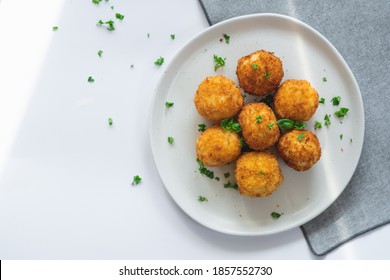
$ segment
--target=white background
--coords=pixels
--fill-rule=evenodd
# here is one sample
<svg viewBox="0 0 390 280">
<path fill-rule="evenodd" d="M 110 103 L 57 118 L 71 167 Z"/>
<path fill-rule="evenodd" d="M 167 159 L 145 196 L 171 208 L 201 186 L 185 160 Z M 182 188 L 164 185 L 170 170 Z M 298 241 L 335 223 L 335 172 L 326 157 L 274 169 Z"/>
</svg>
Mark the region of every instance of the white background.
<svg viewBox="0 0 390 280">
<path fill-rule="evenodd" d="M 148 120 L 155 87 L 170 60 L 183 45 L 198 33 L 207 28 L 208 24 L 197 0 L 177 0 L 103 1 L 97 6 L 90 0 L 81 1 L 59 0 L 48 1 L 0 0 L 0 259 L 314 259 L 299 228 L 271 236 L 259 237 L 243 237 L 226 235 L 204 228 L 181 211 L 166 191 L 157 173 L 149 143 Z M 388 241 L 390 226 L 386 226 L 355 239 L 327 255 L 324 259 L 390 259 Z M 100 20 L 114 19 L 116 30 L 111 32 L 95 24 Z M 135 175 L 142 176 L 142 183 L 136 186 L 130 185 Z M 152 63 L 160 56 L 165 57 L 165 62 L 160 68 Z M 116 12 L 126 15 L 122 22 L 114 18 Z M 88 76 L 94 76 L 95 83 L 87 83 Z M 104 50 L 102 57 L 97 56 L 98 49 Z M 114 125 L 107 125 L 111 116 Z M 52 30 L 53 25 L 60 28 L 56 31 Z M 175 34 L 175 40 L 171 40 L 170 34 Z"/>
</svg>

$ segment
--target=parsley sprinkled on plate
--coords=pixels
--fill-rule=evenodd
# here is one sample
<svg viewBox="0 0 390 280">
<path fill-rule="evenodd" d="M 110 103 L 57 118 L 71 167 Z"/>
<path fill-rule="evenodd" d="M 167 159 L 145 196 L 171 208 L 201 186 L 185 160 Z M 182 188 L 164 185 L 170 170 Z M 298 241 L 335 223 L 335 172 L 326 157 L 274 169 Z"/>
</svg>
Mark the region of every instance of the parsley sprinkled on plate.
<svg viewBox="0 0 390 280">
<path fill-rule="evenodd" d="M 198 169 L 200 173 L 211 179 L 214 179 L 214 172 L 210 170 L 209 170 L 206 168 L 201 160 L 197 159 L 198 165 L 199 163 L 199 167 Z"/>
<path fill-rule="evenodd" d="M 209 200 L 207 198 L 203 196 L 199 196 L 198 199 L 198 201 L 202 202 L 206 202 Z"/>
<path fill-rule="evenodd" d="M 223 59 L 223 58 L 216 55 L 213 56 L 215 64 L 214 68 L 215 72 L 218 68 L 225 66 L 225 64 L 226 58 Z"/>
<path fill-rule="evenodd" d="M 347 114 L 349 110 L 350 109 L 346 108 L 342 107 L 342 108 L 334 113 L 336 117 L 341 118 L 347 115 Z"/>
<path fill-rule="evenodd" d="M 224 33 L 223 35 L 223 39 L 224 38 L 226 43 L 229 44 L 230 42 L 230 36 Z"/>
<path fill-rule="evenodd" d="M 200 132 L 204 132 L 206 129 L 206 125 L 203 123 L 199 124 L 198 125 L 198 131 Z"/>
<path fill-rule="evenodd" d="M 173 106 L 175 104 L 172 102 L 167 101 L 165 104 L 166 107 L 168 108 Z"/>
<path fill-rule="evenodd" d="M 325 104 L 325 98 L 322 98 L 322 96 L 319 100 L 320 105 L 321 104 Z"/>
<path fill-rule="evenodd" d="M 93 83 L 95 81 L 93 77 L 91 76 L 88 77 L 88 82 L 91 83 Z"/>
<path fill-rule="evenodd" d="M 109 126 L 112 126 L 113 124 L 113 119 L 112 118 L 108 118 L 108 122 Z"/>
<path fill-rule="evenodd" d="M 115 16 L 117 19 L 122 20 L 124 19 L 124 15 L 120 14 L 121 13 L 116 13 Z"/>
<path fill-rule="evenodd" d="M 229 188 L 238 189 L 238 185 L 236 184 L 232 184 L 229 180 L 225 185 L 224 183 L 224 188 Z"/>
<path fill-rule="evenodd" d="M 322 122 L 318 121 L 315 121 L 314 126 L 315 129 L 321 129 L 322 127 Z"/>
<path fill-rule="evenodd" d="M 331 123 L 330 119 L 330 115 L 326 114 L 324 118 L 324 125 L 327 127 L 329 127 Z"/>
<path fill-rule="evenodd" d="M 165 58 L 161 57 L 159 58 L 156 60 L 155 60 L 154 64 L 160 66 L 164 63 L 164 59 Z"/>
<path fill-rule="evenodd" d="M 339 105 L 341 100 L 341 97 L 339 96 L 335 96 L 337 97 L 333 97 L 331 100 L 332 104 L 335 106 Z"/>
<path fill-rule="evenodd" d="M 168 143 L 173 144 L 174 140 L 175 139 L 171 136 L 170 136 L 167 138 L 168 142 Z"/>
<path fill-rule="evenodd" d="M 323 82 L 327 82 L 327 77 L 324 77 L 322 78 Z"/>
<path fill-rule="evenodd" d="M 275 219 L 279 219 L 280 218 L 282 214 L 281 214 L 277 212 L 272 212 L 271 215 L 272 218 Z"/>
<path fill-rule="evenodd" d="M 101 57 L 103 53 L 102 49 L 101 51 L 100 49 L 97 53 L 99 57 Z"/>
<path fill-rule="evenodd" d="M 52 29 L 54 31 L 56 31 L 60 28 L 57 26 L 53 26 Z"/>
<path fill-rule="evenodd" d="M 343 134 L 340 134 L 339 137 L 341 141 L 343 138 Z"/>
<path fill-rule="evenodd" d="M 107 30 L 111 31 L 115 30 L 114 22 L 115 21 L 111 20 L 104 22 L 101 20 L 99 20 L 97 24 L 98 26 L 102 26 L 105 25 Z"/>
<path fill-rule="evenodd" d="M 133 185 L 138 185 L 142 180 L 142 179 L 139 175 L 135 175 L 133 178 L 132 186 Z"/>
<path fill-rule="evenodd" d="M 171 34 L 170 36 L 171 40 L 175 40 L 175 34 Z"/>
</svg>

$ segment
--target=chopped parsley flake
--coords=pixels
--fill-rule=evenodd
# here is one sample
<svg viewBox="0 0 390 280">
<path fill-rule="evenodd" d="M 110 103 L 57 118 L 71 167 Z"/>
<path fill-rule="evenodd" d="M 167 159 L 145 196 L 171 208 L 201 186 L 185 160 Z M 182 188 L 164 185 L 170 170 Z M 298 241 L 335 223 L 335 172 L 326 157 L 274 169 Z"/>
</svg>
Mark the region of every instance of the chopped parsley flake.
<svg viewBox="0 0 390 280">
<path fill-rule="evenodd" d="M 156 65 L 157 65 L 161 66 L 164 62 L 164 58 L 162 57 L 158 58 L 154 63 Z"/>
<path fill-rule="evenodd" d="M 335 106 L 339 105 L 341 100 L 341 97 L 339 96 L 335 96 L 337 97 L 333 97 L 331 100 L 332 104 Z"/>
<path fill-rule="evenodd" d="M 281 216 L 281 214 L 277 212 L 272 212 L 271 215 L 272 218 L 275 219 L 279 219 Z"/>
<path fill-rule="evenodd" d="M 319 121 L 315 121 L 314 128 L 317 129 L 321 129 L 322 127 L 322 123 Z"/>
<path fill-rule="evenodd" d="M 112 118 L 108 118 L 108 123 L 111 127 L 113 123 L 113 119 Z"/>
<path fill-rule="evenodd" d="M 209 170 L 206 168 L 201 160 L 197 159 L 198 165 L 199 163 L 199 167 L 198 169 L 200 173 L 206 176 L 211 179 L 214 179 L 214 172 L 210 170 Z"/>
<path fill-rule="evenodd" d="M 198 201 L 202 202 L 206 202 L 209 200 L 207 198 L 203 196 L 199 196 L 198 199 Z"/>
<path fill-rule="evenodd" d="M 226 173 L 224 173 L 224 177 L 227 178 L 231 177 L 230 176 L 230 173 L 228 172 Z"/>
<path fill-rule="evenodd" d="M 348 114 L 349 109 L 347 108 L 342 107 L 339 111 L 337 111 L 334 113 L 336 117 L 341 118 L 345 116 L 346 116 L 347 112 Z"/>
<path fill-rule="evenodd" d="M 262 116 L 257 116 L 256 119 L 256 123 L 260 123 L 262 120 Z"/>
<path fill-rule="evenodd" d="M 170 136 L 167 138 L 168 142 L 168 143 L 173 144 L 174 140 L 174 138 Z"/>
<path fill-rule="evenodd" d="M 133 185 L 138 185 L 142 180 L 142 179 L 139 175 L 135 175 L 133 178 L 132 186 Z"/>
<path fill-rule="evenodd" d="M 53 26 L 52 29 L 53 31 L 57 31 L 59 29 L 58 26 Z"/>
<path fill-rule="evenodd" d="M 273 129 L 274 125 L 274 123 L 268 123 L 270 124 L 265 124 L 271 129 Z"/>
<path fill-rule="evenodd" d="M 320 98 L 319 101 L 320 104 L 325 104 L 325 98 Z"/>
<path fill-rule="evenodd" d="M 203 122 L 202 124 L 198 124 L 198 131 L 200 132 L 204 132 L 206 130 L 206 126 Z"/>
<path fill-rule="evenodd" d="M 97 5 L 101 3 L 100 2 L 103 0 L 92 0 L 92 3 L 97 4 Z"/>
<path fill-rule="evenodd" d="M 323 82 L 327 82 L 327 77 L 324 77 L 322 78 Z"/>
<path fill-rule="evenodd" d="M 264 77 L 267 79 L 271 78 L 270 77 L 270 75 L 268 71 L 267 70 L 264 74 Z"/>
<path fill-rule="evenodd" d="M 91 76 L 88 77 L 88 82 L 91 83 L 93 83 L 95 81 L 93 77 Z"/>
<path fill-rule="evenodd" d="M 122 20 L 124 19 L 124 15 L 120 14 L 121 13 L 116 13 L 115 16 L 117 19 Z"/>
<path fill-rule="evenodd" d="M 230 42 L 230 36 L 224 33 L 223 36 L 227 44 L 231 43 Z"/>
<path fill-rule="evenodd" d="M 339 137 L 341 141 L 343 138 L 343 134 L 340 134 Z"/>
<path fill-rule="evenodd" d="M 175 34 L 171 34 L 170 37 L 172 40 L 175 40 Z"/>
<path fill-rule="evenodd" d="M 102 49 L 101 51 L 100 49 L 97 54 L 98 54 L 99 57 L 101 57 L 103 53 Z"/>
<path fill-rule="evenodd" d="M 259 171 L 258 174 L 263 175 L 265 175 L 265 172 L 263 171 Z"/>
<path fill-rule="evenodd" d="M 214 71 L 215 71 L 219 68 L 225 66 L 225 64 L 226 58 L 222 59 L 223 58 L 216 55 L 212 56 L 214 57 L 215 66 L 214 67 Z"/>
<path fill-rule="evenodd" d="M 226 130 L 230 130 L 237 133 L 241 131 L 241 127 L 239 123 L 238 122 L 234 122 L 233 119 L 225 119 L 220 122 L 221 127 L 225 129 Z"/>
<path fill-rule="evenodd" d="M 330 119 L 330 115 L 326 114 L 324 118 L 324 124 L 326 127 L 330 127 L 329 126 L 331 123 Z"/>
<path fill-rule="evenodd" d="M 106 29 L 110 31 L 111 31 L 115 30 L 114 23 L 115 22 L 111 20 L 104 22 L 101 20 L 99 20 L 97 24 L 97 25 L 102 26 L 102 25 L 106 25 Z"/>
<path fill-rule="evenodd" d="M 229 180 L 228 183 L 224 184 L 224 188 L 229 188 L 238 189 L 238 185 L 236 184 L 232 184 Z"/>
<path fill-rule="evenodd" d="M 167 101 L 166 103 L 165 101 L 165 106 L 168 108 L 173 106 L 175 104 L 172 102 Z"/>
<path fill-rule="evenodd" d="M 306 134 L 304 133 L 300 133 L 302 134 L 299 134 L 297 138 L 299 140 L 297 141 L 302 141 L 304 136 L 306 136 Z"/>
<path fill-rule="evenodd" d="M 253 69 L 256 70 L 258 69 L 258 65 L 255 63 L 253 63 L 252 66 Z"/>
</svg>

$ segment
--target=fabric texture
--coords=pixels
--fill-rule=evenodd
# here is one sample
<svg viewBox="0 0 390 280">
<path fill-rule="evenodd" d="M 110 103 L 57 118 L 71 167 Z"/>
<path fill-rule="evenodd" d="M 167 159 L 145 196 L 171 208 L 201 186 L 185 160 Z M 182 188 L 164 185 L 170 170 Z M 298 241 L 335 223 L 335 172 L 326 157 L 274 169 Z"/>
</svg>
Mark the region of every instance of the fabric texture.
<svg viewBox="0 0 390 280">
<path fill-rule="evenodd" d="M 363 0 L 331 1 L 307 0 L 285 0 L 275 1 L 253 0 L 199 0 L 208 21 L 212 25 L 227 19 L 238 16 L 257 13 L 275 13 L 287 15 L 298 19 L 314 28 L 326 37 L 336 48 L 344 58 L 354 74 L 360 88 L 364 104 L 365 118 L 365 137 L 361 157 L 357 168 L 350 182 L 342 194 L 329 208 L 316 218 L 301 227 L 302 231 L 313 254 L 322 256 L 358 236 L 390 222 L 390 149 L 388 145 L 390 137 L 390 131 L 387 127 L 390 104 L 390 97 L 388 81 L 390 70 L 390 18 L 387 14 L 390 10 L 390 1 L 380 0 L 367 1 Z"/>
</svg>

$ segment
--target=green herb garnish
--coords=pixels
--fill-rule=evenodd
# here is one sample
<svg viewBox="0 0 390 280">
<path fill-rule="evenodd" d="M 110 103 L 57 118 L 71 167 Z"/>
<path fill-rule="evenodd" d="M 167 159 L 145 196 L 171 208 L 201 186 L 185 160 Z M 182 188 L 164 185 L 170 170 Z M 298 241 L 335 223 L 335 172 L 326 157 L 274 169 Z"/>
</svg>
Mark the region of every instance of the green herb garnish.
<svg viewBox="0 0 390 280">
<path fill-rule="evenodd" d="M 224 188 L 229 188 L 238 189 L 238 185 L 236 184 L 232 184 L 229 180 L 228 183 L 224 184 Z"/>
<path fill-rule="evenodd" d="M 52 29 L 54 31 L 56 31 L 60 28 L 57 26 L 53 26 Z"/>
<path fill-rule="evenodd" d="M 115 15 L 117 19 L 122 20 L 124 19 L 124 15 L 120 14 L 121 13 L 116 13 Z"/>
<path fill-rule="evenodd" d="M 277 212 L 273 212 L 272 211 L 271 216 L 273 219 L 277 219 L 281 217 L 281 214 Z"/>
<path fill-rule="evenodd" d="M 339 96 L 335 96 L 337 97 L 333 97 L 331 100 L 332 104 L 335 106 L 339 105 L 340 101 L 341 101 L 341 97 Z"/>
<path fill-rule="evenodd" d="M 263 171 L 259 171 L 258 174 L 263 175 L 265 175 L 265 172 Z"/>
<path fill-rule="evenodd" d="M 102 25 L 106 25 L 106 29 L 110 31 L 111 31 L 115 30 L 114 23 L 115 22 L 111 20 L 104 22 L 101 20 L 99 20 L 97 24 L 97 25 L 102 26 Z"/>
<path fill-rule="evenodd" d="M 170 37 L 172 40 L 175 40 L 175 34 L 171 34 Z"/>
<path fill-rule="evenodd" d="M 108 123 L 111 127 L 113 123 L 113 119 L 112 118 L 108 118 Z"/>
<path fill-rule="evenodd" d="M 230 36 L 224 33 L 223 36 L 227 44 L 231 43 L 230 42 Z"/>
<path fill-rule="evenodd" d="M 321 129 L 322 127 L 322 123 L 319 121 L 315 121 L 314 128 L 317 129 Z"/>
<path fill-rule="evenodd" d="M 319 101 L 320 104 L 325 104 L 325 98 L 320 98 Z"/>
<path fill-rule="evenodd" d="M 164 58 L 162 57 L 158 58 L 154 63 L 156 65 L 157 65 L 161 66 L 164 62 Z"/>
<path fill-rule="evenodd" d="M 262 116 L 256 116 L 256 123 L 261 123 L 262 119 Z"/>
<path fill-rule="evenodd" d="M 268 123 L 270 124 L 265 124 L 271 129 L 273 129 L 274 125 L 274 123 Z"/>
<path fill-rule="evenodd" d="M 324 124 L 326 127 L 330 127 L 329 126 L 331 123 L 330 119 L 330 115 L 326 114 L 324 118 Z"/>
<path fill-rule="evenodd" d="M 101 57 L 103 53 L 102 49 L 101 51 L 100 49 L 97 54 L 98 54 L 99 57 Z"/>
<path fill-rule="evenodd" d="M 304 136 L 306 136 L 306 134 L 304 133 L 300 133 L 302 134 L 299 134 L 297 138 L 299 140 L 297 141 L 302 141 Z"/>
<path fill-rule="evenodd" d="M 340 134 L 339 137 L 341 141 L 343 138 L 343 134 Z"/>
<path fill-rule="evenodd" d="M 168 139 L 168 143 L 173 144 L 174 140 L 174 138 L 170 136 L 168 136 L 167 141 Z"/>
<path fill-rule="evenodd" d="M 322 78 L 323 82 L 327 82 L 327 77 L 324 77 Z"/>
<path fill-rule="evenodd" d="M 267 70 L 264 74 L 264 77 L 267 79 L 271 78 L 270 77 L 270 75 L 268 71 Z"/>
<path fill-rule="evenodd" d="M 288 119 L 279 119 L 277 122 L 278 125 L 281 130 L 288 130 L 292 129 L 301 130 L 305 128 L 306 127 L 306 123 L 298 121 L 296 121 Z"/>
<path fill-rule="evenodd" d="M 97 5 L 101 3 L 100 2 L 103 0 L 92 0 L 92 3 L 97 4 Z"/>
<path fill-rule="evenodd" d="M 215 64 L 214 68 L 215 72 L 218 68 L 225 66 L 225 64 L 226 58 L 222 59 L 223 58 L 216 55 L 214 55 L 214 60 Z"/>
<path fill-rule="evenodd" d="M 88 82 L 91 83 L 95 82 L 94 81 L 94 78 L 91 76 L 88 77 Z"/>
<path fill-rule="evenodd" d="M 132 186 L 133 185 L 138 185 L 142 180 L 142 179 L 139 175 L 135 175 L 133 178 Z"/>
<path fill-rule="evenodd" d="M 202 202 L 206 202 L 209 200 L 207 198 L 203 196 L 199 196 L 198 199 L 198 201 Z"/>
<path fill-rule="evenodd" d="M 255 63 L 253 63 L 252 66 L 253 69 L 256 70 L 258 69 L 258 65 Z"/>
<path fill-rule="evenodd" d="M 201 160 L 197 159 L 198 165 L 199 163 L 199 167 L 198 169 L 200 173 L 206 176 L 211 179 L 214 179 L 214 172 L 210 170 L 209 170 L 206 168 Z"/>
<path fill-rule="evenodd" d="M 347 112 L 348 114 L 349 109 L 347 108 L 342 107 L 339 111 L 337 111 L 334 113 L 336 117 L 341 118 L 345 116 L 346 116 Z"/>
<path fill-rule="evenodd" d="M 239 123 L 238 122 L 234 122 L 233 119 L 225 119 L 220 122 L 221 127 L 225 129 L 226 130 L 230 130 L 237 133 L 241 131 L 241 127 Z"/>
<path fill-rule="evenodd" d="M 227 178 L 231 177 L 230 176 L 230 173 L 228 172 L 226 173 L 224 173 L 224 177 Z"/>
<path fill-rule="evenodd" d="M 202 124 L 198 124 L 198 131 L 203 132 L 206 130 L 206 126 L 203 122 Z"/>
<path fill-rule="evenodd" d="M 165 102 L 165 106 L 168 108 L 173 106 L 175 104 L 172 102 L 167 102 L 169 101 Z"/>
</svg>

